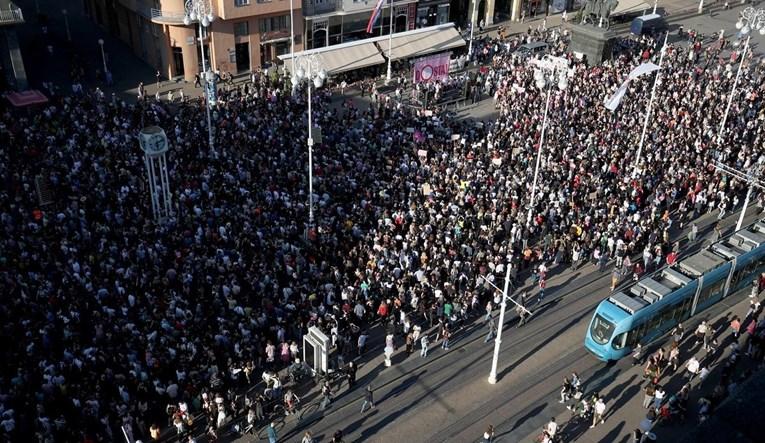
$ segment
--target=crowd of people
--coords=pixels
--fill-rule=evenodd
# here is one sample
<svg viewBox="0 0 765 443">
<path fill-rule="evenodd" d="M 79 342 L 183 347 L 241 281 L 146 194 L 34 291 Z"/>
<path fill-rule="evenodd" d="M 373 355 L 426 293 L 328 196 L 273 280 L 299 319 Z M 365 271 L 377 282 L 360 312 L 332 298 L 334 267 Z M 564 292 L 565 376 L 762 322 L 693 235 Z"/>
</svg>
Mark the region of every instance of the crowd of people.
<svg viewBox="0 0 765 443">
<path fill-rule="evenodd" d="M 315 226 L 308 226 L 305 94 L 282 83 L 283 79 L 254 76 L 254 82 L 221 93 L 214 113 L 215 151 L 207 150 L 204 103 L 193 99 L 172 107 L 145 99 L 133 104 L 79 88 L 74 95 L 52 97 L 44 109 L 26 114 L 3 108 L 0 115 L 1 225 L 0 289 L 7 300 L 0 307 L 4 357 L 0 372 L 0 432 L 7 441 L 114 441 L 124 432 L 152 439 L 169 427 L 185 436 L 197 413 L 205 412 L 212 433 L 239 411 L 237 392 L 261 379 L 260 372 L 288 367 L 299 358 L 302 335 L 313 325 L 325 330 L 342 356 L 363 355 L 369 324 L 383 320 L 391 336 L 417 320 L 438 324 L 447 351 L 450 326 L 495 298 L 492 286 L 511 265 L 515 279 L 526 269 L 582 262 L 592 257 L 644 254 L 643 271 L 659 263 L 672 249 L 667 232 L 673 222 L 685 223 L 704 211 L 732 211 L 744 185 L 717 173 L 710 163 L 716 159 L 742 170 L 762 162 L 765 66 L 752 60 L 744 69 L 722 145 L 716 135 L 736 68 L 718 52 L 670 45 L 642 159 L 632 174 L 649 79 L 634 81 L 622 106 L 613 114 L 601 104 L 646 52 L 656 59 L 659 40 L 643 36 L 634 50 L 600 66 L 588 67 L 569 56 L 574 70 L 567 91 L 553 92 L 544 144 L 539 146 L 545 94 L 534 89 L 533 68 L 508 45 L 493 42 L 478 51 L 492 64 L 485 77 L 501 115 L 496 122 L 463 121 L 444 111 L 425 112 L 382 99 L 363 110 L 349 101 L 339 105 L 325 89 L 314 94 L 314 124 L 321 126 L 323 139 L 314 149 Z M 168 160 L 175 215 L 161 223 L 153 221 L 145 183 L 145 166 L 136 142 L 137 130 L 151 124 L 164 128 L 171 144 Z M 38 176 L 54 191 L 55 203 L 41 208 L 35 191 Z M 538 198 L 529 201 L 537 150 L 543 149 Z M 558 39 L 552 31 L 540 31 L 539 38 Z"/>
</svg>

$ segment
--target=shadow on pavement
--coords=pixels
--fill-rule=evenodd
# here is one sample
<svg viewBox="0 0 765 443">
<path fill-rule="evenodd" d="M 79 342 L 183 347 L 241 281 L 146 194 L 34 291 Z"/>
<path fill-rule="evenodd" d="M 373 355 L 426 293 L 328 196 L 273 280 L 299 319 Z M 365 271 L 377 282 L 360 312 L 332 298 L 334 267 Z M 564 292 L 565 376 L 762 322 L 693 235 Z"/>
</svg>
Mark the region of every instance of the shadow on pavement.
<svg viewBox="0 0 765 443">
<path fill-rule="evenodd" d="M 586 310 L 584 313 L 571 319 L 569 322 L 559 329 L 547 339 L 541 342 L 524 355 L 516 359 L 514 363 L 502 370 L 497 379 L 499 381 L 503 379 L 507 375 L 514 369 L 522 363 L 528 358 L 553 341 L 564 331 L 578 323 L 583 318 L 591 314 L 590 310 Z"/>
<path fill-rule="evenodd" d="M 599 441 L 599 443 L 613 443 L 618 437 L 621 433 L 625 425 L 626 421 L 622 421 Z"/>
</svg>

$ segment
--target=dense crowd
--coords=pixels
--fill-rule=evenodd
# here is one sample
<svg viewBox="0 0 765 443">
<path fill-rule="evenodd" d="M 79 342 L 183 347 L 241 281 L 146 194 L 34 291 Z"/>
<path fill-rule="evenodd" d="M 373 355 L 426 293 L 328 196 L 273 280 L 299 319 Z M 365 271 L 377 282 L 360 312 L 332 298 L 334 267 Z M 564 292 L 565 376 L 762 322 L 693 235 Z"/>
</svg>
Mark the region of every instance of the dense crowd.
<svg viewBox="0 0 765 443">
<path fill-rule="evenodd" d="M 361 353 L 367 326 L 377 320 L 403 325 L 413 319 L 446 319 L 444 329 L 460 314 L 480 309 L 494 296 L 489 284 L 512 265 L 514 275 L 541 262 L 556 264 L 583 261 L 592 256 L 644 255 L 644 270 L 672 249 L 666 230 L 707 210 L 731 211 L 744 186 L 716 173 L 710 162 L 716 158 L 742 170 L 763 159 L 763 64 L 746 66 L 730 113 L 725 143 L 717 145 L 716 134 L 736 68 L 713 51 L 670 46 L 643 157 L 634 176 L 632 170 L 650 79 L 636 80 L 616 113 L 603 109 L 602 102 L 646 53 L 657 58 L 657 41 L 644 36 L 635 50 L 601 66 L 589 68 L 573 59 L 569 90 L 553 94 L 543 152 L 541 180 L 530 225 L 526 221 L 545 96 L 534 89 L 533 71 L 509 44 L 490 51 L 491 70 L 485 77 L 501 115 L 495 123 L 474 123 L 437 110 L 433 114 L 382 100 L 363 110 L 348 102 L 339 105 L 326 90 L 315 93 L 314 122 L 322 128 L 323 141 L 314 148 L 315 229 L 308 229 L 305 93 L 292 94 L 280 79 L 255 78 L 255 82 L 221 94 L 212 120 L 216 128 L 216 153 L 207 150 L 204 106 L 198 99 L 171 106 L 150 100 L 131 105 L 95 92 L 53 97 L 45 109 L 27 114 L 1 109 L 0 136 L 2 160 L 0 290 L 6 297 L 0 308 L 3 335 L 0 398 L 3 438 L 15 441 L 101 441 L 118 439 L 123 426 L 144 439 L 174 425 L 181 430 L 195 413 L 206 412 L 213 429 L 234 412 L 237 388 L 260 381 L 259 373 L 289 365 L 299 356 L 302 334 L 313 324 L 325 330 L 343 354 Z M 165 129 L 171 144 L 168 159 L 176 216 L 161 225 L 153 222 L 147 196 L 144 164 L 134 136 L 142 126 L 155 124 Z M 54 190 L 55 204 L 39 208 L 34 181 L 39 174 Z"/>
</svg>

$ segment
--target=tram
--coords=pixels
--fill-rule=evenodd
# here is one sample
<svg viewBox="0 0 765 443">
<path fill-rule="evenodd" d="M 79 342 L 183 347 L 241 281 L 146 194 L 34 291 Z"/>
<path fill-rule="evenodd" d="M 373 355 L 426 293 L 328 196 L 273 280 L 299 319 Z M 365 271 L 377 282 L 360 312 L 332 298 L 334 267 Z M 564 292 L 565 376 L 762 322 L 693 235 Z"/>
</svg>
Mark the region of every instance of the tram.
<svg viewBox="0 0 765 443">
<path fill-rule="evenodd" d="M 671 267 L 665 267 L 651 273 L 612 294 L 599 304 L 588 326 L 584 342 L 586 349 L 603 361 L 614 361 L 628 355 L 638 343 L 645 345 L 659 338 L 679 323 L 697 315 L 726 297 L 751 284 L 754 278 L 765 270 L 765 221 L 761 220 L 724 238 L 693 255 L 681 260 Z"/>
</svg>

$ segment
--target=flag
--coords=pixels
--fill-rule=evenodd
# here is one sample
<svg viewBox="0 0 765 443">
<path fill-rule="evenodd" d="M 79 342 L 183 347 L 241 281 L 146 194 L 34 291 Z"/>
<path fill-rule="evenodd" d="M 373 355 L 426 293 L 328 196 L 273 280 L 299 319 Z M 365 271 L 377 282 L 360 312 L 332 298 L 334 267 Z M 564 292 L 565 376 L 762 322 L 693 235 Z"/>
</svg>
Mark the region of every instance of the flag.
<svg viewBox="0 0 765 443">
<path fill-rule="evenodd" d="M 375 23 L 380 16 L 382 11 L 383 3 L 384 5 L 385 0 L 378 0 L 373 10 L 367 25 L 366 32 L 371 34 Z"/>
<path fill-rule="evenodd" d="M 642 76 L 656 71 L 661 69 L 658 65 L 648 62 L 649 63 L 644 63 L 633 69 L 625 80 L 618 89 L 612 96 L 605 100 L 604 104 L 606 108 L 613 112 L 618 107 L 628 88 L 629 82 Z"/>
</svg>

